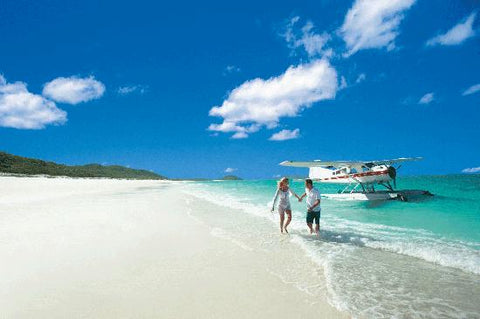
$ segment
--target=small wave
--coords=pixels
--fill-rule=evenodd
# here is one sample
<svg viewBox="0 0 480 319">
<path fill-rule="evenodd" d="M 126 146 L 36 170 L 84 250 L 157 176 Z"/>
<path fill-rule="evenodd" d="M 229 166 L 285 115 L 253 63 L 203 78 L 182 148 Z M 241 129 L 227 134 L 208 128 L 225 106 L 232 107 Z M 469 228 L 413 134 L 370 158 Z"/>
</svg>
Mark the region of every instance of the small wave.
<svg viewBox="0 0 480 319">
<path fill-rule="evenodd" d="M 397 227 L 375 224 L 363 223 L 337 218 L 331 218 L 326 228 L 334 234 L 337 233 L 341 236 L 346 236 L 353 239 L 362 246 L 373 248 L 422 259 L 442 266 L 451 267 L 475 274 L 480 275 L 480 252 L 478 249 L 478 243 L 473 243 L 448 239 L 438 236 L 426 230 L 420 229 L 413 229 Z"/>
</svg>

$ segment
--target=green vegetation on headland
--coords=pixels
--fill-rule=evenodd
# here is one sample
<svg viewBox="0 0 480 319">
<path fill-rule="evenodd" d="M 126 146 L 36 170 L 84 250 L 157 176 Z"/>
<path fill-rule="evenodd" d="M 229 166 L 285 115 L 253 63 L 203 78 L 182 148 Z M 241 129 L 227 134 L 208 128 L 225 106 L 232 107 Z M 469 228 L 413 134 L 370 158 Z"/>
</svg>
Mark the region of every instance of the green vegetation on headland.
<svg viewBox="0 0 480 319">
<path fill-rule="evenodd" d="M 117 165 L 107 165 L 93 164 L 73 166 L 64 165 L 40 160 L 22 157 L 10 154 L 4 152 L 0 152 L 0 173 L 30 175 L 44 175 L 57 176 L 80 177 L 99 177 L 108 178 L 131 179 L 153 179 L 158 180 L 167 178 L 153 172 L 145 170 L 133 169 Z"/>
<path fill-rule="evenodd" d="M 242 180 L 242 179 L 234 175 L 227 175 L 223 177 L 222 180 Z"/>
</svg>

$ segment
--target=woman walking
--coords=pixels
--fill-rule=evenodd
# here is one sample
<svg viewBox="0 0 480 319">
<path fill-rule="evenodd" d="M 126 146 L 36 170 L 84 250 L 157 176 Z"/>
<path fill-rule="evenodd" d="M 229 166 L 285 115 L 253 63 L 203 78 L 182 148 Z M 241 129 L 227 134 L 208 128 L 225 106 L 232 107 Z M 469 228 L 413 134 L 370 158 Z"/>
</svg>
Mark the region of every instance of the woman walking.
<svg viewBox="0 0 480 319">
<path fill-rule="evenodd" d="M 289 188 L 289 182 L 288 178 L 284 177 L 278 182 L 277 190 L 274 197 L 271 211 L 274 212 L 275 204 L 278 198 L 278 204 L 277 209 L 280 216 L 280 229 L 282 234 L 284 232 L 288 233 L 287 227 L 290 223 L 292 218 L 291 207 L 289 198 L 290 194 L 295 196 L 299 201 L 300 198 L 294 191 Z M 285 212 L 287 215 L 287 219 L 285 222 Z"/>
</svg>

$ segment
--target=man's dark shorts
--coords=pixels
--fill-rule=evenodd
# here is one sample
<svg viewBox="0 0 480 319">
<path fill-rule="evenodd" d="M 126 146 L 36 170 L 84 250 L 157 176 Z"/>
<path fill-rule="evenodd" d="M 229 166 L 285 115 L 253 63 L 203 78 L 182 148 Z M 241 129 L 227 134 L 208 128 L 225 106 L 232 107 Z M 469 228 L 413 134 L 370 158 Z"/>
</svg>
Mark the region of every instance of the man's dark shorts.
<svg viewBox="0 0 480 319">
<path fill-rule="evenodd" d="M 320 211 L 316 212 L 312 211 L 311 212 L 307 212 L 306 221 L 306 222 L 311 224 L 315 219 L 315 224 L 319 224 L 320 222 Z"/>
</svg>

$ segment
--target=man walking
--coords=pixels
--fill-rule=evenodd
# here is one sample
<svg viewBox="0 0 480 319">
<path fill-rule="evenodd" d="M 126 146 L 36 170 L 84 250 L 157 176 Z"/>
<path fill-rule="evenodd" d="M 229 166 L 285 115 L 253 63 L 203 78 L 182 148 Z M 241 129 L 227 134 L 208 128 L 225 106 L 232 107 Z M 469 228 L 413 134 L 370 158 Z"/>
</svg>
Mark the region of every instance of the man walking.
<svg viewBox="0 0 480 319">
<path fill-rule="evenodd" d="M 319 235 L 321 209 L 320 204 L 321 199 L 320 198 L 320 194 L 318 190 L 314 186 L 313 188 L 313 183 L 311 179 L 305 179 L 305 192 L 299 199 L 300 202 L 306 195 L 306 201 L 307 211 L 306 222 L 311 234 L 314 234 L 313 223 L 315 220 L 315 234 Z"/>
</svg>

